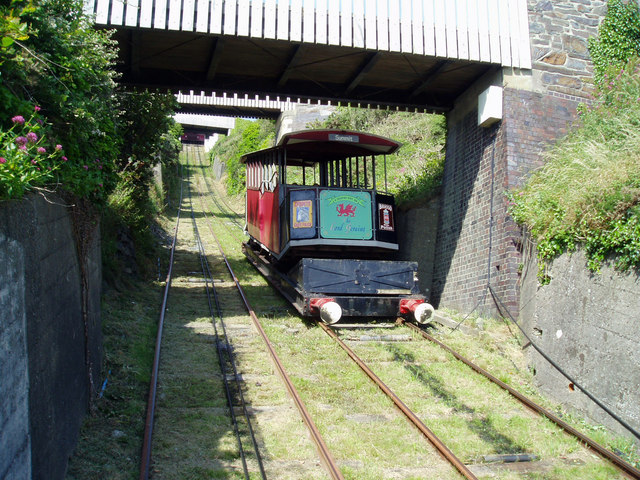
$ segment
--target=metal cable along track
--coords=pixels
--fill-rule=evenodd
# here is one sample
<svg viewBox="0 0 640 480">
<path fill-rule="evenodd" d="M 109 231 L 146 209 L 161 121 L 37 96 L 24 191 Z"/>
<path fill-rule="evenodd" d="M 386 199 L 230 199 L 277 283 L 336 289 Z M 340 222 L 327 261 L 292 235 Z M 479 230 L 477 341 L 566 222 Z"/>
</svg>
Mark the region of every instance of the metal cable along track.
<svg viewBox="0 0 640 480">
<path fill-rule="evenodd" d="M 217 294 L 204 248 L 201 239 L 194 213 L 192 200 L 191 189 L 189 188 L 189 195 L 191 215 L 203 275 L 211 319 L 216 339 L 216 348 L 229 409 L 240 455 L 242 462 L 245 478 L 249 480 L 250 476 L 242 443 L 241 435 L 233 403 L 232 394 L 227 372 L 227 364 L 231 365 L 231 370 L 247 427 L 262 479 L 267 479 L 255 434 L 240 383 L 240 379 L 230 345 Z M 217 322 L 219 322 L 221 327 L 224 346 L 220 340 L 221 336 L 218 332 Z M 190 159 L 187 155 L 187 165 Z M 226 352 L 226 360 L 223 352 Z M 198 154 L 198 161 L 201 162 Z"/>
<path fill-rule="evenodd" d="M 243 290 L 231 266 L 213 229 L 203 203 L 202 213 L 207 221 L 207 225 L 218 246 L 220 253 L 223 257 L 228 270 L 239 292 L 246 309 L 250 316 L 256 329 L 262 338 L 274 364 L 286 387 L 301 415 L 303 421 L 306 425 L 315 444 L 322 461 L 333 480 L 344 480 L 344 477 L 321 435 L 311 416 L 292 382 L 260 323 Z"/>
</svg>

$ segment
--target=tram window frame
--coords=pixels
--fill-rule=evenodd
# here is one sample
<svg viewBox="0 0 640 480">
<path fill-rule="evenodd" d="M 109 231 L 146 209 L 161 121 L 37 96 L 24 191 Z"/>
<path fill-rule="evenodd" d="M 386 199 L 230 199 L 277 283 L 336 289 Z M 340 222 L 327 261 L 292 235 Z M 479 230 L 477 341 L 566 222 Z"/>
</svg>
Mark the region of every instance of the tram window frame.
<svg viewBox="0 0 640 480">
<path fill-rule="evenodd" d="M 262 193 L 267 192 L 274 192 L 278 185 L 279 173 L 279 169 L 276 163 L 272 161 L 266 160 L 262 162 L 260 170 L 260 190 Z"/>
</svg>

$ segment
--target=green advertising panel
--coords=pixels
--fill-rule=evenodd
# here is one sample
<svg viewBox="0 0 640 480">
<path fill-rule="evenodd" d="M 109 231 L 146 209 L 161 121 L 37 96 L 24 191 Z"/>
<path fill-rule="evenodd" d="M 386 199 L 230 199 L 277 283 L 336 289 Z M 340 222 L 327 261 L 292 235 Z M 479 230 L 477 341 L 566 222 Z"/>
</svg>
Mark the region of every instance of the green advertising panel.
<svg viewBox="0 0 640 480">
<path fill-rule="evenodd" d="M 372 219 L 371 196 L 369 192 L 355 192 L 323 190 L 319 194 L 320 206 L 320 233 L 323 238 L 342 239 L 353 239 L 366 240 L 372 238 Z"/>
</svg>

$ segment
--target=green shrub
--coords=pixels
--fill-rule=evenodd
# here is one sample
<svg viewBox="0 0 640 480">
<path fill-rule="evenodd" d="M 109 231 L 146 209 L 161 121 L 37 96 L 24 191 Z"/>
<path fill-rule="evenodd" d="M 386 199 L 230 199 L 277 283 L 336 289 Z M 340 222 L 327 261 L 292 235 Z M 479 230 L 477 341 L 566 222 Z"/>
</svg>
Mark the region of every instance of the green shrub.
<svg viewBox="0 0 640 480">
<path fill-rule="evenodd" d="M 636 1 L 609 0 L 607 7 L 607 13 L 599 28 L 597 38 L 590 38 L 588 44 L 589 52 L 594 65 L 594 74 L 597 85 L 602 86 L 608 81 L 607 77 L 613 71 L 619 71 L 630 58 L 640 55 L 640 11 Z"/>
<path fill-rule="evenodd" d="M 110 32 L 96 30 L 83 12 L 83 3 L 78 0 L 50 0 L 34 3 L 16 0 L 0 5 L 0 103 L 0 130 L 7 132 L 11 127 L 10 118 L 16 115 L 30 116 L 36 104 L 41 110 L 41 114 L 50 124 L 48 137 L 63 145 L 66 161 L 57 169 L 53 184 L 80 197 L 88 197 L 101 202 L 115 183 L 113 164 L 121 142 L 115 131 L 115 126 L 118 110 L 114 93 L 116 75 L 112 67 L 116 57 L 115 43 L 109 39 Z"/>
<path fill-rule="evenodd" d="M 237 119 L 234 128 L 229 135 L 219 140 L 209 154 L 211 159 L 218 158 L 226 164 L 227 169 L 226 184 L 228 193 L 234 195 L 243 192 L 245 187 L 245 167 L 239 160 L 245 154 L 273 146 L 275 141 L 275 122 L 268 120 L 255 120 Z"/>
<path fill-rule="evenodd" d="M 63 153 L 63 147 L 59 144 L 54 144 L 47 139 L 48 127 L 38 115 L 39 107 L 36 107 L 32 116 L 25 120 L 23 116 L 19 115 L 12 117 L 12 127 L 7 131 L 0 131 L 0 200 L 15 198 L 21 198 L 25 191 L 51 183 L 55 177 L 56 173 L 67 160 Z"/>
</svg>

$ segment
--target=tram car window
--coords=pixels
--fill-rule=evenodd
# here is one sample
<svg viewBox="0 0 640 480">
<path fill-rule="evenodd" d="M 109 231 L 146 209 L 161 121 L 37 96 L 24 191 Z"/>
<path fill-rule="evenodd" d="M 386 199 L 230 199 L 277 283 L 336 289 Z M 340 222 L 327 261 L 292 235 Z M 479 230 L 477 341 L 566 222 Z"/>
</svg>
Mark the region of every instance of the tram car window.
<svg viewBox="0 0 640 480">
<path fill-rule="evenodd" d="M 388 192 L 386 162 L 386 155 L 394 153 L 401 145 L 391 139 L 362 132 L 338 130 L 307 130 L 284 135 L 275 147 L 247 154 L 240 159 L 246 166 L 246 221 L 249 238 L 243 247 L 248 258 L 264 273 L 279 276 L 287 297 L 303 315 L 322 315 L 323 305 L 331 303 L 334 311 L 340 310 L 339 316 L 390 316 L 419 312 L 421 322 L 433 310 L 420 294 L 417 279 L 417 263 L 389 260 L 398 249 L 395 198 Z"/>
</svg>

